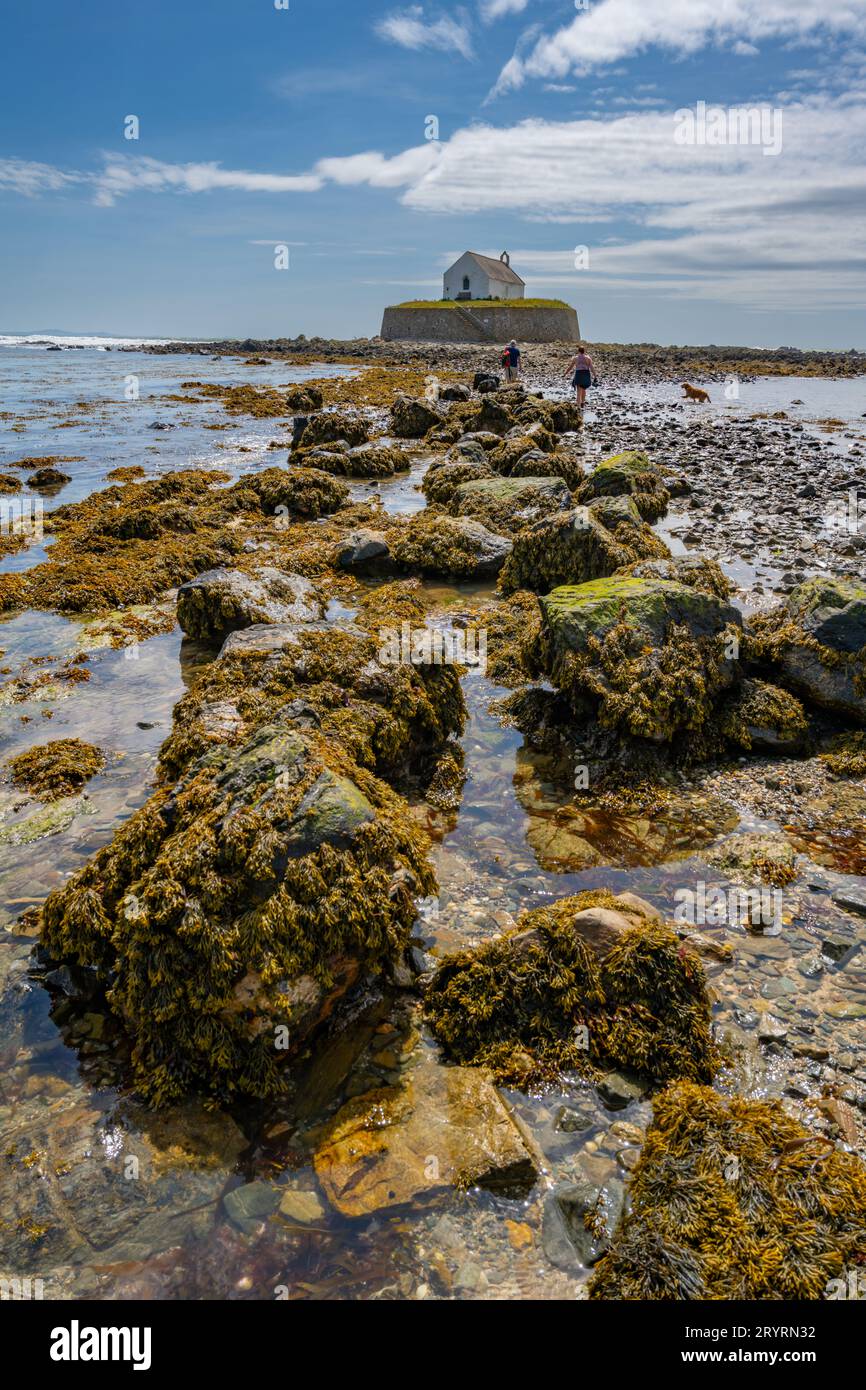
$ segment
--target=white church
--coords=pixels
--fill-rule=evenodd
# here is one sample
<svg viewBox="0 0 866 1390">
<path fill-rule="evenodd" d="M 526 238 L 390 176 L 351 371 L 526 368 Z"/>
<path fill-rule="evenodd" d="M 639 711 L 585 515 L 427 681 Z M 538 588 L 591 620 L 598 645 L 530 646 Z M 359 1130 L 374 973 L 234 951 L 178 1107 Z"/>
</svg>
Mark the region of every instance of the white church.
<svg viewBox="0 0 866 1390">
<path fill-rule="evenodd" d="M 511 269 L 509 253 L 504 251 L 498 260 L 467 250 L 443 275 L 443 299 L 456 301 L 501 299 L 506 300 L 523 299 L 526 283 Z"/>
</svg>

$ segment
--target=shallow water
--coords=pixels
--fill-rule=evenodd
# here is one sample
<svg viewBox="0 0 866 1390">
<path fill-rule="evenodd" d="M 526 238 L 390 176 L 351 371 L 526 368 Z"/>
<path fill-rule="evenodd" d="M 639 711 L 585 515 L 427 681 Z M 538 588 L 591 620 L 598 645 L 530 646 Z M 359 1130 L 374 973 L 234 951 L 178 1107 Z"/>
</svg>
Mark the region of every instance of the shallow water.
<svg viewBox="0 0 866 1390">
<path fill-rule="evenodd" d="M 274 1179 L 307 1195 L 317 1187 L 302 1144 L 308 1131 L 344 1097 L 398 1082 L 406 1068 L 436 1055 L 410 996 L 360 1001 L 351 1027 L 313 1049 L 299 1070 L 299 1090 L 291 1104 L 241 1108 L 212 1120 L 228 1154 L 214 1161 L 212 1173 L 176 1173 L 166 1187 L 149 1175 L 133 1198 L 116 1175 L 117 1156 L 146 1144 L 150 1120 L 122 1104 L 123 1045 L 108 1019 L 84 1027 L 27 970 L 30 939 L 8 931 L 0 942 L 0 1134 L 59 1161 L 69 1144 L 78 1156 L 62 1208 L 83 1243 L 77 1246 L 52 1206 L 48 1233 L 35 1241 L 32 1259 L 38 1269 L 41 1239 L 52 1252 L 46 1296 L 305 1298 L 575 1297 L 582 1281 L 552 1268 L 541 1249 L 540 1208 L 550 1182 L 584 1177 L 598 1184 L 626 1172 L 613 1122 L 648 1122 L 646 1102 L 612 1114 L 579 1082 L 543 1096 L 510 1096 L 545 1158 L 543 1176 L 523 1199 L 456 1191 L 435 1204 L 351 1221 L 324 1208 L 314 1220 L 241 1224 L 228 1218 L 224 1200 L 247 1183 Z M 467 946 L 512 926 L 520 912 L 587 887 L 631 888 L 671 915 L 678 887 L 703 880 L 726 881 L 699 857 L 712 841 L 757 822 L 699 783 L 684 786 L 667 813 L 651 818 L 586 815 L 575 802 L 572 770 L 534 752 L 488 711 L 491 700 L 503 693 L 480 673 L 470 671 L 464 682 L 469 717 L 463 739 L 468 777 L 458 814 L 450 819 L 415 807 L 432 831 L 439 897 L 421 905 L 417 942 L 434 953 Z M 3 407 L 27 427 L 4 442 L 5 459 L 52 453 L 85 454 L 61 500 L 87 495 L 115 465 L 142 462 L 150 473 L 181 466 L 228 467 L 234 473 L 281 458 L 266 445 L 285 431 L 271 421 L 231 420 L 231 435 L 205 427 L 227 420 L 218 402 L 182 406 L 161 401 L 184 380 L 286 382 L 324 374 L 327 369 L 249 368 L 195 358 L 85 352 L 48 354 L 47 364 L 31 349 L 0 348 Z M 126 651 L 93 652 L 89 682 L 0 709 L 2 758 L 47 738 L 84 737 L 110 754 L 65 827 L 32 843 L 0 843 L 0 910 L 7 925 L 75 870 L 147 797 L 159 747 L 170 729 L 172 708 L 205 654 L 173 633 Z M 837 918 L 830 897 L 842 877 L 815 852 L 816 874 L 785 897 L 788 928 L 781 938 L 739 935 L 734 969 L 708 963 L 719 1026 L 748 1027 L 743 1016 L 768 1008 L 838 1051 L 849 1044 L 866 996 L 866 983 L 856 961 L 809 976 L 800 970 Z M 10 679 L 50 653 L 54 668 L 86 641 L 82 622 L 27 612 L 0 623 L 0 644 Z M 756 399 L 737 408 L 784 408 L 799 395 L 808 411 L 853 419 L 850 384 L 787 380 L 754 384 Z M 781 1093 L 788 1075 L 772 1051 L 721 1082 L 751 1094 Z M 490 586 L 427 585 L 445 624 L 488 599 Z M 391 513 L 418 510 L 423 462 L 376 488 Z M 575 1132 L 556 1127 L 561 1106 L 578 1106 L 587 1123 Z M 122 401 L 122 379 L 138 371 L 143 385 L 139 403 Z M 0 833 L 27 816 L 7 801 Z M 335 623 L 352 617 L 352 605 L 333 603 L 327 615 Z M 165 1123 L 185 1132 L 188 1110 L 178 1106 Z M 175 423 L 170 431 L 149 432 L 154 419 Z M 67 411 L 77 423 L 56 430 Z M 94 406 L 72 416 L 74 401 Z"/>
</svg>

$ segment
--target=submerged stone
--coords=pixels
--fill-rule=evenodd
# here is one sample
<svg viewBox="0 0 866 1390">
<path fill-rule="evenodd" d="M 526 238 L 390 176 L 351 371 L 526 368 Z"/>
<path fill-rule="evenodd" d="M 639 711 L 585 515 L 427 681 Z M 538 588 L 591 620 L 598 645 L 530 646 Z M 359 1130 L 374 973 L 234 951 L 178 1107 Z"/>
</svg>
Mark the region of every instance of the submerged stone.
<svg viewBox="0 0 866 1390">
<path fill-rule="evenodd" d="M 532 1185 L 537 1174 L 535 1160 L 510 1111 L 483 1070 L 420 1062 L 398 1086 L 374 1091 L 347 1102 L 328 1126 L 314 1156 L 315 1172 L 330 1203 L 345 1216 L 356 1217 L 428 1200 L 453 1187 L 485 1186 L 510 1195 L 523 1195 Z"/>
</svg>

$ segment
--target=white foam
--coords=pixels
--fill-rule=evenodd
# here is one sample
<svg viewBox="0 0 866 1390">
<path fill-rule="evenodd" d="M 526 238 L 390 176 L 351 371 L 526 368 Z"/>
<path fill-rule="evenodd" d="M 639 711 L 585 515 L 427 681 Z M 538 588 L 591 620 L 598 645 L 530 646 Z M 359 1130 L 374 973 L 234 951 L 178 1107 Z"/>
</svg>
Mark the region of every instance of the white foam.
<svg viewBox="0 0 866 1390">
<path fill-rule="evenodd" d="M 165 338 L 157 339 L 140 337 L 136 338 L 125 338 L 94 335 L 62 335 L 48 334 L 6 335 L 0 334 L 0 346 L 43 348 L 50 346 L 96 348 L 148 346 L 156 346 L 178 341 L 187 341 L 183 339 Z"/>
</svg>

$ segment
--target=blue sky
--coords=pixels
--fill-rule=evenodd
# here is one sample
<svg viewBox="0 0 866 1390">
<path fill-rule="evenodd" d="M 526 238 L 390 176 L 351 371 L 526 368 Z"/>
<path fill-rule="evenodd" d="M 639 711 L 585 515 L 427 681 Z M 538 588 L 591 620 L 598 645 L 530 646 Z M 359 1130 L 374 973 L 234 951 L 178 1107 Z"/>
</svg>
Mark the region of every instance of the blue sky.
<svg viewBox="0 0 866 1390">
<path fill-rule="evenodd" d="M 378 331 L 383 304 L 440 294 L 442 268 L 466 248 L 495 254 L 508 249 L 531 294 L 563 297 L 578 307 L 583 334 L 592 340 L 866 347 L 866 0 L 486 0 L 459 5 L 297 0 L 150 0 L 145 4 L 40 2 L 5 14 L 0 131 L 0 252 L 4 265 L 0 330 L 194 336 L 370 335 Z M 716 143 L 699 144 L 682 114 L 705 102 Z M 758 112 L 747 139 L 728 112 L 748 106 Z M 289 246 L 289 270 L 274 269 L 276 243 Z M 140 121 L 138 140 L 124 139 L 124 120 L 132 114 Z M 438 140 L 428 140 L 430 116 L 438 120 Z"/>
</svg>

